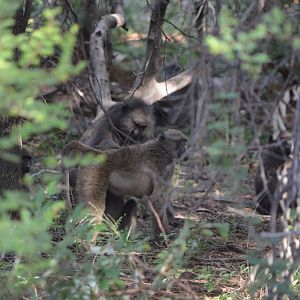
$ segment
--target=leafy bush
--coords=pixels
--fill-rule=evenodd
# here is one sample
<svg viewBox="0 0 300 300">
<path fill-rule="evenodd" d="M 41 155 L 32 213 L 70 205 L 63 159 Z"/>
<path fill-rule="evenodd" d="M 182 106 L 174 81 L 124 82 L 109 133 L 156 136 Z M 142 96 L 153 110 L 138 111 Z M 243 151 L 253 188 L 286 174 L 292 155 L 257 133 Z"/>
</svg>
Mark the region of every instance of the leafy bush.
<svg viewBox="0 0 300 300">
<path fill-rule="evenodd" d="M 259 145 L 259 141 L 272 133 L 268 126 L 273 120 L 272 115 L 279 105 L 284 103 L 283 90 L 295 84 L 293 74 L 298 72 L 297 67 L 298 62 L 294 64 L 294 57 L 299 56 L 299 6 L 295 5 L 293 9 L 288 9 L 288 4 L 281 8 L 274 5 L 268 11 L 256 16 L 254 21 L 249 17 L 241 20 L 233 14 L 231 9 L 225 6 L 222 10 L 219 17 L 219 35 L 209 35 L 206 39 L 206 44 L 211 54 L 222 60 L 226 61 L 232 73 L 237 72 L 238 78 L 236 90 L 240 90 L 245 99 L 239 95 L 225 94 L 218 97 L 214 103 L 210 104 L 209 110 L 219 120 L 208 127 L 211 131 L 208 149 L 214 163 L 218 166 L 222 166 L 228 177 L 232 179 L 232 173 L 240 176 L 246 172 L 236 172 L 235 168 L 238 162 L 233 163 L 236 158 L 245 155 L 246 146 L 251 141 L 253 145 Z M 291 259 L 286 259 L 282 250 L 280 259 L 274 255 L 278 239 L 270 239 L 273 246 L 273 257 L 258 259 L 250 256 L 250 260 L 256 265 L 253 274 L 253 293 L 267 285 L 270 299 L 289 295 L 295 297 L 295 289 L 291 274 L 297 274 L 298 265 L 293 263 Z M 248 122 L 237 122 L 237 109 L 243 109 L 243 103 L 248 109 Z M 293 219 L 289 217 L 283 225 L 286 232 L 292 227 Z M 280 66 L 285 66 L 290 77 L 279 71 Z M 289 251 L 287 257 L 293 256 Z M 240 182 L 237 177 L 235 182 Z M 247 16 L 245 10 L 243 16 Z M 262 118 L 258 119 L 260 113 Z M 230 168 L 231 164 L 235 167 Z"/>
<path fill-rule="evenodd" d="M 52 85 L 65 80 L 70 76 L 79 72 L 83 66 L 82 62 L 74 67 L 72 60 L 72 52 L 76 38 L 77 26 L 73 26 L 68 33 L 61 33 L 59 23 L 55 20 L 59 10 L 45 10 L 43 26 L 30 32 L 17 35 L 13 35 L 11 28 L 14 23 L 15 12 L 18 7 L 18 1 L 1 1 L 0 6 L 1 19 L 0 24 L 0 76 L 1 80 L 0 93 L 1 99 L 0 108 L 3 115 L 20 118 L 24 120 L 21 126 L 10 135 L 0 139 L 1 158 L 5 156 L 6 149 L 10 148 L 17 143 L 20 133 L 24 141 L 35 134 L 45 133 L 52 129 L 56 128 L 61 130 L 66 128 L 66 118 L 68 114 L 64 103 L 49 104 L 36 99 L 41 85 Z M 59 193 L 59 177 L 55 175 L 46 175 L 41 180 L 42 184 L 34 187 L 34 191 L 27 192 L 5 191 L 1 197 L 0 206 L 0 225 L 1 281 L 1 297 L 14 297 L 21 293 L 34 295 L 38 289 L 46 285 L 50 277 L 61 268 L 61 263 L 64 256 L 72 254 L 65 245 L 65 252 L 57 252 L 60 247 L 54 247 L 49 229 L 50 225 L 64 206 L 63 201 L 53 201 L 53 195 Z M 54 55 L 55 51 L 59 51 L 60 55 L 56 68 L 46 71 L 39 66 L 43 57 Z M 14 220 L 9 217 L 12 210 L 19 210 L 20 220 Z M 58 159 L 48 160 L 48 165 L 53 167 L 58 165 Z M 26 183 L 29 191 L 32 189 L 32 179 L 28 176 Z M 66 245 L 74 242 L 74 237 L 71 241 L 65 240 Z M 16 59 L 16 50 L 18 54 L 18 59 Z M 50 257 L 49 253 L 54 253 Z"/>
</svg>

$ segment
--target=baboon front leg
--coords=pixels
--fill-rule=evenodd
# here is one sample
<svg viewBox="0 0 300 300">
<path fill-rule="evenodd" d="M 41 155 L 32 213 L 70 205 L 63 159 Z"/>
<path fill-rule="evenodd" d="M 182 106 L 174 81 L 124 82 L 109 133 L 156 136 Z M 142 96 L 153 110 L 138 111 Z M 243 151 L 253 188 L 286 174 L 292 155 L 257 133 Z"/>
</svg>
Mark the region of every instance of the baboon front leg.
<svg viewBox="0 0 300 300">
<path fill-rule="evenodd" d="M 154 240 L 158 240 L 161 233 L 166 234 L 166 235 L 170 233 L 169 221 L 168 216 L 168 207 L 165 203 L 161 206 L 159 203 L 155 203 L 155 201 L 151 202 L 151 200 L 148 200 L 148 204 L 150 208 L 151 214 L 151 233 L 152 237 Z"/>
<path fill-rule="evenodd" d="M 156 241 L 161 233 L 166 234 L 170 234 L 169 219 L 176 214 L 175 213 L 171 203 L 169 200 L 169 196 L 170 192 L 169 182 L 170 178 L 168 177 L 164 178 L 160 178 L 157 176 L 153 177 L 154 183 L 154 187 L 151 195 L 146 197 L 148 201 L 148 205 L 150 209 L 151 214 L 151 218 L 152 236 Z"/>
</svg>

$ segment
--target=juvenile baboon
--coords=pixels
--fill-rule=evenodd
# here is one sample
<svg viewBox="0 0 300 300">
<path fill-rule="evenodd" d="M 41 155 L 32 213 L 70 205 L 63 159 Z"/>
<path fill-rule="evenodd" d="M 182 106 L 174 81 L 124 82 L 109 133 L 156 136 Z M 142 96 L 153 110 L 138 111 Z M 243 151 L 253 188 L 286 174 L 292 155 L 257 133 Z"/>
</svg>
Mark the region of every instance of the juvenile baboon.
<svg viewBox="0 0 300 300">
<path fill-rule="evenodd" d="M 274 193 L 278 184 L 278 177 L 277 172 L 279 168 L 283 167 L 288 158 L 291 153 L 291 144 L 289 140 L 284 140 L 279 142 L 279 145 L 274 146 L 270 147 L 264 149 L 262 154 L 263 166 L 265 174 L 267 185 L 265 188 L 262 177 L 262 170 L 258 167 L 256 174 L 255 181 L 255 187 L 257 202 L 257 206 L 256 211 L 262 214 L 270 214 L 271 210 L 273 198 Z M 277 211 L 280 212 L 280 207 Z"/>
<path fill-rule="evenodd" d="M 174 160 L 180 158 L 186 150 L 186 144 L 187 140 L 186 136 L 177 130 L 170 129 L 160 134 L 157 139 L 141 144 L 128 146 L 123 148 L 104 151 L 98 150 L 75 141 L 67 145 L 63 151 L 63 155 L 68 155 L 71 151 L 76 150 L 82 152 L 92 152 L 98 154 L 103 154 L 107 157 L 103 164 L 79 168 L 76 184 L 78 199 L 88 205 L 93 209 L 96 222 L 102 222 L 103 214 L 106 210 L 111 216 L 115 211 L 107 211 L 105 206 L 109 207 L 109 201 L 106 202 L 107 192 L 112 193 L 121 199 L 128 199 L 132 197 L 140 198 L 151 195 L 154 189 L 155 182 L 154 178 L 158 177 L 162 180 L 168 182 L 172 178 L 174 167 Z M 132 210 L 136 208 L 133 202 L 128 203 L 121 202 L 117 208 L 112 208 L 119 214 L 125 210 L 129 217 L 126 220 L 127 226 L 131 225 Z M 163 215 L 163 227 L 168 228 L 168 219 Z M 157 237 L 159 233 L 155 227 L 154 232 L 154 237 Z"/>
</svg>

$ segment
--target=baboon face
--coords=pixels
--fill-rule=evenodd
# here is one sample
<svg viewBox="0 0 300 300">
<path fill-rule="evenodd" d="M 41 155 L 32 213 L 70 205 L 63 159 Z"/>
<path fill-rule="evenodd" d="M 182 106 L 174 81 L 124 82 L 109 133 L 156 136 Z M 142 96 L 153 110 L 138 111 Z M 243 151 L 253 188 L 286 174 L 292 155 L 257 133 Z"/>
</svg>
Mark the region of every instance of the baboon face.
<svg viewBox="0 0 300 300">
<path fill-rule="evenodd" d="M 129 109 L 125 113 L 127 114 L 120 120 L 119 129 L 128 135 L 137 142 L 145 142 L 151 138 L 151 133 L 153 126 L 153 119 L 151 111 L 149 107 L 138 107 L 140 108 L 135 108 L 131 110 Z"/>
<path fill-rule="evenodd" d="M 169 129 L 164 132 L 160 134 L 159 139 L 164 149 L 174 156 L 175 158 L 179 158 L 186 152 L 187 142 L 187 137 L 181 132 L 177 130 Z"/>
<path fill-rule="evenodd" d="M 139 110 L 131 112 L 129 116 L 129 121 L 128 123 L 129 127 L 127 128 L 133 138 L 138 141 L 141 142 L 145 141 L 150 138 L 151 133 L 151 129 L 153 125 L 152 118 L 152 117 L 148 108 L 147 110 Z"/>
</svg>

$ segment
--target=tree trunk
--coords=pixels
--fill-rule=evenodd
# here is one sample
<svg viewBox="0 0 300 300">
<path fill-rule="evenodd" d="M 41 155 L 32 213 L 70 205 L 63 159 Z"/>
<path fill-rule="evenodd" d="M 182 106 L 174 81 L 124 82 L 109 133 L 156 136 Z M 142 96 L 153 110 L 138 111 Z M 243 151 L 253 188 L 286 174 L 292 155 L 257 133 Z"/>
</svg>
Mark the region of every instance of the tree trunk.
<svg viewBox="0 0 300 300">
<path fill-rule="evenodd" d="M 22 157 L 21 152 L 21 142 L 12 148 L 6 151 L 17 156 L 20 159 L 17 163 L 2 159 L 0 159 L 0 194 L 5 190 L 13 190 L 22 188 L 21 182 L 22 174 L 22 166 L 21 161 Z M 19 125 L 20 121 L 15 118 L 4 116 L 0 116 L 0 138 L 9 135 L 12 131 L 14 129 Z M 3 153 L 5 151 L 0 150 L 0 153 Z"/>
<path fill-rule="evenodd" d="M 14 146 L 11 149 L 3 151 L 0 148 L 0 156 L 2 156 L 0 159 L 0 194 L 5 190 L 10 190 L 21 189 L 22 187 L 21 181 L 22 177 L 22 143 L 20 137 L 20 141 Z M 26 0 L 23 6 L 21 6 L 16 12 L 15 17 L 15 21 L 14 25 L 12 29 L 13 34 L 17 35 L 25 32 L 31 12 L 32 8 L 32 0 Z M 17 127 L 18 127 L 21 122 L 20 118 L 11 117 L 11 116 L 0 115 L 0 138 L 7 136 Z M 18 158 L 18 162 L 14 162 L 4 159 L 3 158 L 3 153 L 8 152 L 11 154 L 14 154 Z M 15 54 L 15 60 L 17 61 L 19 58 L 19 53 L 17 48 Z"/>
</svg>

